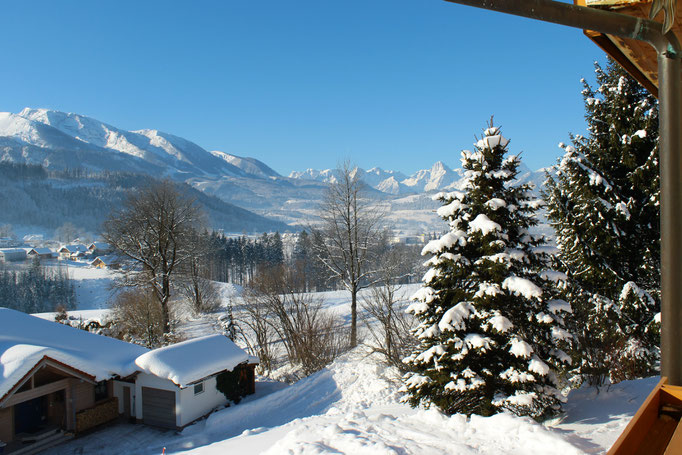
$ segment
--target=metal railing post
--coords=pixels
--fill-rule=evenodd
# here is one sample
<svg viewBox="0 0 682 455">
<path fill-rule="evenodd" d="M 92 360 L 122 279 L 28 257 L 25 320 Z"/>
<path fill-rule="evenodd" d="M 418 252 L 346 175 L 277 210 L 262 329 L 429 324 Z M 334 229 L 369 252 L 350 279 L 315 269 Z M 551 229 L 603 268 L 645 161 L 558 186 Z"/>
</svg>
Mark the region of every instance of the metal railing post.
<svg viewBox="0 0 682 455">
<path fill-rule="evenodd" d="M 682 159 L 681 122 L 682 116 L 680 66 L 680 56 L 670 52 L 663 52 L 658 54 L 659 88 L 659 122 L 660 192 L 661 196 L 660 217 L 661 243 L 661 285 L 662 299 L 661 342 L 661 376 L 667 376 L 670 385 L 682 385 Z"/>
</svg>

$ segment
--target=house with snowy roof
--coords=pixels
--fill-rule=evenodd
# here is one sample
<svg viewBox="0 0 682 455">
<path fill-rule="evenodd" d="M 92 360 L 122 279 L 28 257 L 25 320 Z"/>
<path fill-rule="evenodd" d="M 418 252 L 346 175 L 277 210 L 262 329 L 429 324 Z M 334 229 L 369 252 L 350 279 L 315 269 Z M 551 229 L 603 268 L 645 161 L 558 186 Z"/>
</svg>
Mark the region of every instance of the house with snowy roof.
<svg viewBox="0 0 682 455">
<path fill-rule="evenodd" d="M 88 247 L 89 252 L 94 255 L 105 255 L 114 250 L 108 243 L 100 242 L 92 242 Z"/>
<path fill-rule="evenodd" d="M 243 386 L 253 393 L 255 380 L 254 371 L 258 359 L 249 356 L 225 336 L 213 335 L 150 351 L 144 347 L 70 327 L 5 308 L 0 308 L 0 440 L 6 443 L 5 453 L 22 450 L 30 443 L 39 444 L 55 443 L 67 433 L 79 433 L 120 417 L 164 428 L 181 428 L 228 402 L 225 396 L 216 389 L 216 375 L 228 371 L 238 374 Z"/>
<path fill-rule="evenodd" d="M 66 259 L 75 259 L 84 255 L 89 254 L 89 250 L 85 245 L 81 244 L 73 244 L 69 245 L 64 245 L 58 249 L 59 259 L 65 260 Z"/>
<path fill-rule="evenodd" d="M 94 267 L 104 269 L 116 269 L 120 267 L 121 259 L 118 255 L 107 255 L 105 256 L 99 256 L 94 259 L 90 264 Z"/>
<path fill-rule="evenodd" d="M 27 259 L 26 250 L 19 248 L 2 248 L 0 251 L 0 262 L 11 262 L 22 261 Z"/>
<path fill-rule="evenodd" d="M 250 356 L 225 336 L 216 334 L 179 343 L 150 351 L 138 357 L 135 362 L 140 372 L 136 378 L 136 396 L 143 398 L 136 402 L 137 407 L 136 412 L 144 416 L 144 422 L 151 425 L 169 428 L 180 428 L 207 414 L 211 410 L 226 403 L 225 396 L 217 389 L 217 375 L 224 371 L 235 371 L 239 376 L 240 383 L 246 386 L 247 394 L 255 393 L 255 367 L 259 362 L 257 358 Z"/>
<path fill-rule="evenodd" d="M 40 259 L 51 259 L 56 257 L 57 253 L 50 248 L 46 247 L 35 247 L 28 250 L 27 255 L 30 258 L 38 257 Z"/>
</svg>

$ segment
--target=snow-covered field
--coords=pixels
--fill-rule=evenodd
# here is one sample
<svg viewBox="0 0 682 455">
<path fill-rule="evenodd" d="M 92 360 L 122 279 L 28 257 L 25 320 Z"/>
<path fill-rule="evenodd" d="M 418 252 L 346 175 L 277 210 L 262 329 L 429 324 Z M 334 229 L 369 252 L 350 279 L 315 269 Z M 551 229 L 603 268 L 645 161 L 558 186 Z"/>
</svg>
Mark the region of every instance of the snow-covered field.
<svg viewBox="0 0 682 455">
<path fill-rule="evenodd" d="M 51 449 L 49 454 L 160 454 L 164 448 L 168 454 L 225 454 L 229 453 L 266 454 L 556 454 L 604 453 L 618 436 L 656 382 L 657 378 L 625 382 L 600 391 L 586 388 L 571 392 L 564 408 L 565 414 L 543 425 L 528 419 L 505 414 L 488 417 L 444 416 L 435 410 L 413 409 L 400 401 L 401 394 L 397 371 L 387 367 L 364 346 L 360 346 L 317 373 L 290 385 L 259 377 L 255 395 L 248 397 L 238 405 L 218 410 L 205 419 L 178 432 L 160 430 L 142 425 L 115 424 Z M 105 298 L 112 277 L 109 272 L 72 267 L 69 273 L 80 282 L 78 298 L 80 310 L 69 313 L 82 319 L 101 318 L 104 311 L 90 300 Z M 214 332 L 219 313 L 194 318 L 187 314 L 179 329 L 184 338 L 191 338 Z M 343 316 L 348 314 L 349 293 L 338 291 L 318 294 L 327 309 Z M 239 287 L 222 283 L 220 289 L 224 305 L 238 297 Z M 417 284 L 404 289 L 405 296 L 417 289 Z M 49 319 L 55 315 L 46 313 L 39 316 Z"/>
</svg>

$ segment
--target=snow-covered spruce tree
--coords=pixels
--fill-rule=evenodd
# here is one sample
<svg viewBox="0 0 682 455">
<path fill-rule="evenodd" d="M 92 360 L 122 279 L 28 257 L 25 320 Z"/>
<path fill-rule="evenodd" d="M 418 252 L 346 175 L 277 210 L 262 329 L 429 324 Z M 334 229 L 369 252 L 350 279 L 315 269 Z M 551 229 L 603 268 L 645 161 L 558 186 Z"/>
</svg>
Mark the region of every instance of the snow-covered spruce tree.
<svg viewBox="0 0 682 455">
<path fill-rule="evenodd" d="M 548 176 L 545 193 L 548 217 L 555 230 L 562 264 L 572 283 L 570 294 L 574 315 L 568 321 L 570 331 L 575 334 L 574 359 L 579 374 L 592 385 L 602 385 L 607 378 L 613 382 L 654 374 L 658 352 L 658 328 L 655 320 L 660 308 L 660 256 L 658 150 L 658 109 L 656 100 L 614 62 L 609 62 L 605 71 L 595 63 L 598 86 L 596 90 L 583 80 L 583 92 L 589 136 L 574 136 L 572 146 L 561 145 L 566 151 L 559 161 L 556 177 Z"/>
<path fill-rule="evenodd" d="M 529 185 L 515 185 L 514 180 L 520 162 L 518 156 L 505 157 L 508 142 L 490 122 L 474 152 L 462 151 L 462 161 L 468 181 L 464 192 L 439 193 L 435 197 L 444 203 L 437 213 L 449 224 L 450 232 L 424 246 L 422 255 L 433 255 L 427 263 L 430 269 L 423 278 L 423 286 L 413 297 L 414 302 L 407 309 L 421 321 L 416 331 L 421 346 L 405 361 L 413 371 L 404 376 L 410 404 L 434 404 L 447 414 L 457 413 L 489 415 L 505 410 L 540 420 L 560 410 L 561 397 L 558 390 L 562 368 L 569 359 L 561 347 L 569 336 L 562 326 L 565 313 L 570 310 L 566 302 L 557 298 L 566 276 L 546 268 L 551 258 L 543 238 L 530 233 L 529 229 L 536 224 L 536 211 L 540 201 L 532 199 Z"/>
</svg>

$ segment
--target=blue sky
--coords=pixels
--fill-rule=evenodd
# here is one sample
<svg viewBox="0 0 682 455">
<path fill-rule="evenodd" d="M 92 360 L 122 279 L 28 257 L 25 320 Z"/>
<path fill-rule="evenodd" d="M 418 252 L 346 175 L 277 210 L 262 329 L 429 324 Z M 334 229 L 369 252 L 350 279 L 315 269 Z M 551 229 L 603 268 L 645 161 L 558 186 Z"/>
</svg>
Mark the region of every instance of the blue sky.
<svg viewBox="0 0 682 455">
<path fill-rule="evenodd" d="M 585 132 L 580 77 L 592 78 L 594 60 L 604 61 L 604 54 L 577 30 L 434 0 L 266 0 L 184 1 L 37 1 L 0 3 L 3 69 L 0 73 L 0 111 L 19 112 L 24 106 L 49 108 L 88 115 L 123 129 L 153 128 L 187 138 L 206 148 L 260 159 L 282 174 L 306 168 L 329 168 L 346 158 L 365 168 L 377 166 L 410 174 L 439 160 L 458 168 L 461 149 L 470 148 L 492 114 L 511 142 L 510 150 L 522 153 L 522 160 L 533 169 L 553 164 L 560 152 L 556 144 L 568 140 L 568 134 Z"/>
</svg>

